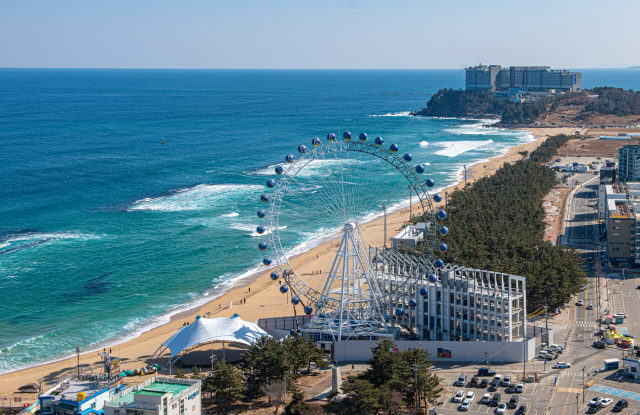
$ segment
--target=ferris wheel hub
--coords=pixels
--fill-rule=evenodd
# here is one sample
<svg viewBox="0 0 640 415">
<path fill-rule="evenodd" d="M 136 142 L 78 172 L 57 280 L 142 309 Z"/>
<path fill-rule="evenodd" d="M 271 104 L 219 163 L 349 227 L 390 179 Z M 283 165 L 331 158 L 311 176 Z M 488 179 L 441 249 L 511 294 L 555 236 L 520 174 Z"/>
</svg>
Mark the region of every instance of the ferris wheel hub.
<svg viewBox="0 0 640 415">
<path fill-rule="evenodd" d="M 345 224 L 343 228 L 344 231 L 352 231 L 358 228 L 356 223 L 352 221 Z"/>
</svg>

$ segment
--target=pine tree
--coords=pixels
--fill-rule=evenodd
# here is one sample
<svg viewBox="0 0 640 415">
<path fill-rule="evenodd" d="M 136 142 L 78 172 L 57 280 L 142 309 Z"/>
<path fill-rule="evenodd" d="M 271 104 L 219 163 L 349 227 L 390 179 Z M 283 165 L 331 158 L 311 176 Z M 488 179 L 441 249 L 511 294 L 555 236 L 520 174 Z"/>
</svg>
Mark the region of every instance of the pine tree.
<svg viewBox="0 0 640 415">
<path fill-rule="evenodd" d="M 208 390 L 214 393 L 218 402 L 223 405 L 229 405 L 243 396 L 244 384 L 241 374 L 230 364 L 227 364 L 224 360 L 220 360 L 215 365 L 213 369 L 212 376 L 206 378 L 205 381 Z"/>
<path fill-rule="evenodd" d="M 300 415 L 304 411 L 310 409 L 310 405 L 306 402 L 304 398 L 304 394 L 299 388 L 294 385 L 289 390 L 291 394 L 291 401 L 287 405 L 285 410 L 286 414 L 295 415 Z"/>
<path fill-rule="evenodd" d="M 178 378 L 184 378 L 186 377 L 183 372 L 181 368 L 178 368 L 176 372 L 176 373 L 175 377 Z"/>
</svg>

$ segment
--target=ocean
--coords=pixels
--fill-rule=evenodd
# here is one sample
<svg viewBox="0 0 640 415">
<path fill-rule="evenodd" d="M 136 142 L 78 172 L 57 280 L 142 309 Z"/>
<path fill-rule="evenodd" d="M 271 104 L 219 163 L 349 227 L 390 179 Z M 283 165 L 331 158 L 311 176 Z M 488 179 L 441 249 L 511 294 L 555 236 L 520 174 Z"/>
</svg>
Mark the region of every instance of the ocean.
<svg viewBox="0 0 640 415">
<path fill-rule="evenodd" d="M 384 137 L 385 146 L 394 143 L 426 167 L 425 175 L 436 180 L 436 189 L 461 181 L 462 168 L 504 153 L 512 146 L 533 140 L 527 132 L 482 127 L 486 121 L 411 117 L 407 112 L 425 107 L 430 94 L 444 87 L 463 88 L 463 70 L 280 71 L 276 70 L 72 70 L 0 69 L 0 162 L 0 291 L 4 296 L 0 314 L 0 374 L 71 355 L 79 344 L 85 352 L 125 340 L 168 321 L 170 316 L 209 301 L 230 288 L 234 280 L 264 269 L 256 227 L 263 222 L 256 216 L 266 180 L 277 177 L 272 170 L 301 144 L 311 147 L 311 138 L 348 131 Z M 283 211 L 281 240 L 288 253 L 302 252 L 322 240 L 336 226 L 329 215 L 316 215 L 305 209 Z M 406 205 L 408 194 L 387 180 L 385 187 L 377 174 L 363 174 L 358 183 L 367 195 L 352 213 L 361 219 L 380 215 L 380 200 L 395 210 Z M 640 90 L 640 70 L 583 70 L 584 87 L 607 85 Z"/>
</svg>

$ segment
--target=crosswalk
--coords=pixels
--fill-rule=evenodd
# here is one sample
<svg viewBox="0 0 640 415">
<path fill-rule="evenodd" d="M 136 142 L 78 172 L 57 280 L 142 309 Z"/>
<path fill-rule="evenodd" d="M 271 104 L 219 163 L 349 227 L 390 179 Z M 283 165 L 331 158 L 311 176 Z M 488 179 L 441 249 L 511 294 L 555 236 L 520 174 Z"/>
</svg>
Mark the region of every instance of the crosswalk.
<svg viewBox="0 0 640 415">
<path fill-rule="evenodd" d="M 570 376 L 574 376 L 578 378 L 582 377 L 583 373 L 582 371 L 569 371 L 564 370 L 558 374 L 563 377 Z"/>
<path fill-rule="evenodd" d="M 576 321 L 575 322 L 575 326 L 578 327 L 597 328 L 598 328 L 598 323 L 593 321 L 582 321 L 578 320 Z"/>
<path fill-rule="evenodd" d="M 562 387 L 558 387 L 557 391 L 560 392 L 564 392 L 571 393 L 580 394 L 582 393 L 582 389 L 580 388 L 572 388 Z"/>
</svg>

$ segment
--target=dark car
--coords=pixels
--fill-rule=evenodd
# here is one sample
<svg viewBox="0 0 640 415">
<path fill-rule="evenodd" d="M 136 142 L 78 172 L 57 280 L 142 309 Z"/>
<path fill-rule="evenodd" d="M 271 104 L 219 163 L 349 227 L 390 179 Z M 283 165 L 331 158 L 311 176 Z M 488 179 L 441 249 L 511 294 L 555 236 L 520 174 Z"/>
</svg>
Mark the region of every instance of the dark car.
<svg viewBox="0 0 640 415">
<path fill-rule="evenodd" d="M 510 393 L 508 394 L 515 393 L 516 389 L 516 385 L 515 384 L 511 384 L 505 389 L 505 393 Z"/>
<path fill-rule="evenodd" d="M 600 349 L 605 349 L 607 346 L 608 345 L 604 342 L 600 341 L 597 341 L 593 343 L 593 346 Z"/>
<path fill-rule="evenodd" d="M 589 407 L 588 412 L 589 413 L 594 414 L 598 412 L 602 409 L 602 404 L 598 403 L 596 405 L 592 406 Z"/>
<path fill-rule="evenodd" d="M 479 385 L 480 388 L 486 388 L 488 385 L 488 380 L 486 379 L 482 379 L 482 380 Z"/>
<path fill-rule="evenodd" d="M 626 400 L 622 399 L 620 399 L 612 409 L 615 412 L 619 412 L 628 407 L 628 403 Z"/>
<path fill-rule="evenodd" d="M 494 376 L 496 375 L 496 371 L 494 370 L 490 370 L 489 368 L 483 367 L 478 370 L 477 376 L 481 376 L 479 377 L 486 376 Z"/>
<path fill-rule="evenodd" d="M 470 382 L 470 386 L 472 387 L 476 387 L 478 384 L 478 378 L 474 376 L 474 378 L 473 376 Z"/>
<path fill-rule="evenodd" d="M 491 402 L 491 406 L 498 406 L 501 402 L 501 395 L 496 393 L 497 394 L 494 394 Z"/>
<path fill-rule="evenodd" d="M 500 383 L 496 381 L 492 381 L 488 389 L 489 392 L 493 392 L 497 391 L 500 384 Z"/>
<path fill-rule="evenodd" d="M 519 400 L 519 396 L 517 395 L 513 395 L 510 400 L 508 404 L 508 407 L 513 409 L 517 407 Z"/>
<path fill-rule="evenodd" d="M 525 415 L 527 411 L 527 409 L 526 405 L 522 405 L 515 411 L 515 415 Z"/>
</svg>

